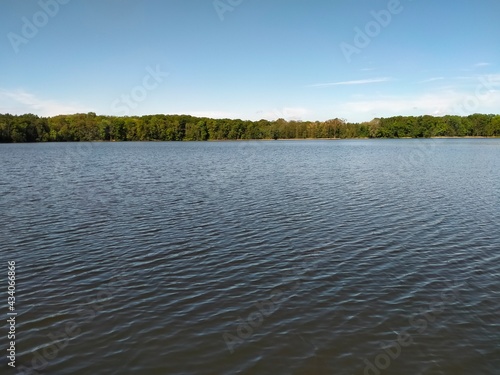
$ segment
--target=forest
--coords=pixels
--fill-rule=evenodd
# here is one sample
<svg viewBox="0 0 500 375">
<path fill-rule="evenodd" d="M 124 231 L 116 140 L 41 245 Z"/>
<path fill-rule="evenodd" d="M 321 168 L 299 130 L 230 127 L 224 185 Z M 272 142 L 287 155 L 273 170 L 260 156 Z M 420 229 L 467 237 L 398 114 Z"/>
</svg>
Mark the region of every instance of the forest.
<svg viewBox="0 0 500 375">
<path fill-rule="evenodd" d="M 115 141 L 197 141 L 222 140 L 296 139 L 337 139 L 360 138 L 418 138 L 441 137 L 500 137 L 500 115 L 486 114 L 475 114 L 468 116 L 401 116 L 386 118 L 376 118 L 369 122 L 351 123 L 337 118 L 325 121 L 287 121 L 283 119 L 272 121 L 265 120 L 249 121 L 234 119 L 221 119 L 203 118 L 186 115 L 154 115 L 125 117 L 103 116 L 91 112 L 84 114 L 61 115 L 52 117 L 41 117 L 31 114 L 18 115 L 0 114 L 0 143 L 38 142 Z"/>
</svg>

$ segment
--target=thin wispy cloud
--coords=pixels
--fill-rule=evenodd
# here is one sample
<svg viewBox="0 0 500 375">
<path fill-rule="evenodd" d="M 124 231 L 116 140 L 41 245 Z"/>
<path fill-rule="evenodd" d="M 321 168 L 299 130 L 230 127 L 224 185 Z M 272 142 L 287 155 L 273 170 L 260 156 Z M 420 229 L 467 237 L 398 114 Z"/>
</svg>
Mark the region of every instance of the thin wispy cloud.
<svg viewBox="0 0 500 375">
<path fill-rule="evenodd" d="M 483 80 L 485 79 L 491 82 L 493 82 L 497 83 L 500 79 L 500 73 L 496 73 L 492 74 L 479 74 L 464 76 L 460 76 L 450 77 L 449 80 L 454 80 L 462 82 L 466 82 L 475 84 L 480 83 L 482 79 Z"/>
<path fill-rule="evenodd" d="M 480 62 L 474 65 L 476 67 L 485 67 L 490 66 L 493 64 L 486 62 Z"/>
<path fill-rule="evenodd" d="M 444 77 L 432 77 L 434 78 L 430 78 L 419 82 L 420 83 L 428 83 L 437 81 L 444 80 Z"/>
<path fill-rule="evenodd" d="M 33 94 L 22 90 L 12 90 L 0 89 L 0 99 L 2 102 L 2 112 L 16 114 L 32 113 L 41 116 L 54 116 L 62 114 L 68 114 L 88 112 L 88 110 L 77 104 L 72 104 L 64 103 L 53 100 L 40 98 Z"/>
<path fill-rule="evenodd" d="M 361 85 L 386 82 L 392 80 L 390 77 L 379 77 L 381 78 L 364 79 L 360 80 L 342 81 L 341 82 L 323 83 L 310 85 L 310 87 L 324 87 L 339 86 L 360 85 Z"/>
</svg>

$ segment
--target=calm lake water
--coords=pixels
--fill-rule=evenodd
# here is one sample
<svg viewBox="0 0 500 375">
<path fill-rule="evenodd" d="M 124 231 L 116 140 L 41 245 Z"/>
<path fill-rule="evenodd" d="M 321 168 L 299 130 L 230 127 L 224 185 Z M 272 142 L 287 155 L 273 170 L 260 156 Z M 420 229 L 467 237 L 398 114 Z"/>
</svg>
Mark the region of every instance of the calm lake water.
<svg viewBox="0 0 500 375">
<path fill-rule="evenodd" d="M 377 140 L 181 143 L 89 143 L 0 145 L 0 232 L 5 291 L 8 259 L 17 262 L 17 373 L 34 367 L 41 374 L 197 374 L 218 375 L 241 374 L 500 374 L 500 139 L 446 140 Z M 7 335 L 2 334 L 1 347 L 6 354 Z M 3 354 L 0 367 L 9 369 Z"/>
</svg>

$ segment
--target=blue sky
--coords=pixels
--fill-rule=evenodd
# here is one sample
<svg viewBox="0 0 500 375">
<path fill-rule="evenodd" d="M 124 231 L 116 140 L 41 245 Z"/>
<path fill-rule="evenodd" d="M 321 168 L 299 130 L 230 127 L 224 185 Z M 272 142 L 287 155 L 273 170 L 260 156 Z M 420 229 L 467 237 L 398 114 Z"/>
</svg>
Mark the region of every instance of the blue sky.
<svg viewBox="0 0 500 375">
<path fill-rule="evenodd" d="M 373 118 L 397 115 L 500 113 L 500 1 L 496 0 L 328 0 L 23 0 L 1 0 L 0 9 L 0 113 L 51 115 L 91 111 L 105 115 L 179 114 L 250 119 L 324 120 L 338 117 L 353 121 L 368 121 Z"/>
</svg>

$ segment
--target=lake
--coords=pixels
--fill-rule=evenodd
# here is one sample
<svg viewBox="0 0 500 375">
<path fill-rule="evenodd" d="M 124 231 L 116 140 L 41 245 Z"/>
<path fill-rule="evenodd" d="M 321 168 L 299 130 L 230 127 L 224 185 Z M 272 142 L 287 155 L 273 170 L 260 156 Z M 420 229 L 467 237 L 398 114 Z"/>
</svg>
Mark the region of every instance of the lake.
<svg viewBox="0 0 500 375">
<path fill-rule="evenodd" d="M 16 373 L 32 374 L 228 374 L 499 374 L 500 360 L 500 139 L 290 141 L 170 143 L 61 143 L 0 145 L 1 255 L 7 276 L 7 261 L 16 261 Z M 2 348 L 7 348 L 7 335 L 2 335 Z M 8 360 L 2 355 L 1 366 L 6 368 Z"/>
</svg>

